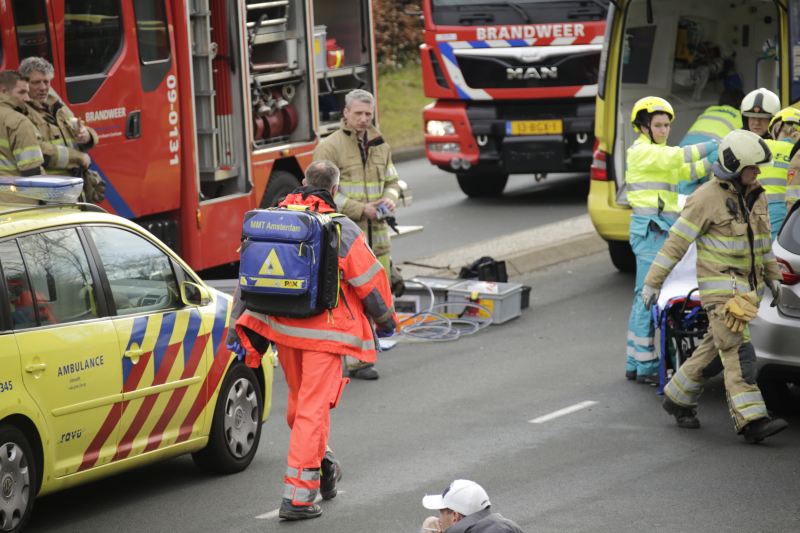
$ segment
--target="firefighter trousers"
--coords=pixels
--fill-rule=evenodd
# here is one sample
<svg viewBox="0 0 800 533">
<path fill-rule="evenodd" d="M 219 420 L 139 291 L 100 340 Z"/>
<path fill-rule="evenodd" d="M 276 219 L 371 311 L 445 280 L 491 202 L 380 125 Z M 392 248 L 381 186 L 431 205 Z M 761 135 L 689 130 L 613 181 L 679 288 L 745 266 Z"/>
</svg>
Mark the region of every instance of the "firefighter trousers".
<svg viewBox="0 0 800 533">
<path fill-rule="evenodd" d="M 659 363 L 654 346 L 654 327 L 651 312 L 645 309 L 641 296 L 645 278 L 658 252 L 666 241 L 667 231 L 658 231 L 648 228 L 645 236 L 631 234 L 630 239 L 631 246 L 636 258 L 636 271 L 635 292 L 631 311 L 627 341 L 627 358 L 626 371 L 636 371 L 638 375 L 648 375 L 659 371 Z"/>
<path fill-rule="evenodd" d="M 291 500 L 293 505 L 311 506 L 319 492 L 321 462 L 326 453 L 330 424 L 330 409 L 336 407 L 343 388 L 350 379 L 342 379 L 342 364 L 340 355 L 317 351 L 299 349 L 277 344 L 279 359 L 284 372 L 289 390 L 288 398 L 287 421 L 291 431 L 283 498 Z"/>
<path fill-rule="evenodd" d="M 762 395 L 756 383 L 757 363 L 755 351 L 751 343 L 748 328 L 741 332 L 734 332 L 725 325 L 723 305 L 708 306 L 709 329 L 702 342 L 691 357 L 680 368 L 664 389 L 668 397 L 673 401 L 684 406 L 695 407 L 698 403 L 705 385 L 709 379 L 724 369 L 724 379 L 729 410 L 737 433 L 748 423 L 768 415 Z"/>
</svg>

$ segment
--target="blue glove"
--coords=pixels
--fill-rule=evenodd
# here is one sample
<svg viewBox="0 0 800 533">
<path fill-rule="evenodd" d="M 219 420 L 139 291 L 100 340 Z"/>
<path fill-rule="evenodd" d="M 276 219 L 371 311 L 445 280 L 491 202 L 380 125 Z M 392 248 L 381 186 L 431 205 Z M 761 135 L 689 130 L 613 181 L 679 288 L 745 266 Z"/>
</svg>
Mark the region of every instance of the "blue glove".
<svg viewBox="0 0 800 533">
<path fill-rule="evenodd" d="M 393 336 L 394 332 L 394 330 L 387 331 L 383 331 L 379 329 L 375 328 L 377 329 L 375 331 L 378 338 L 388 338 Z"/>
<path fill-rule="evenodd" d="M 707 158 L 710 163 L 713 164 L 717 162 L 719 158 L 718 149 L 715 148 L 712 152 L 711 151 L 707 157 Z"/>
<path fill-rule="evenodd" d="M 238 342 L 234 342 L 233 344 L 228 344 L 226 345 L 229 350 L 234 353 L 237 354 L 238 360 L 242 360 L 247 353 L 246 349 Z"/>
</svg>

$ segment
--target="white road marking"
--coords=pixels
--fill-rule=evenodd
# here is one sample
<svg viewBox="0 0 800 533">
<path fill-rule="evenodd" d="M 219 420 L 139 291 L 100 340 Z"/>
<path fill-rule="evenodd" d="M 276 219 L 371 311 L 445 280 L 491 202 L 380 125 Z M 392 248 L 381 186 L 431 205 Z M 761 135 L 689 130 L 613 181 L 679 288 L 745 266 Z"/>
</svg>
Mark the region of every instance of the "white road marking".
<svg viewBox="0 0 800 533">
<path fill-rule="evenodd" d="M 574 405 L 534 419 L 528 422 L 537 424 L 546 422 L 565 415 L 573 413 L 596 404 L 599 403 L 596 401 L 585 401 Z"/>
<path fill-rule="evenodd" d="M 268 519 L 277 518 L 279 514 L 279 509 L 274 510 L 255 517 L 257 519 Z M 319 503 L 322 499 L 321 495 L 318 494 L 313 503 Z M 344 494 L 346 491 L 339 490 L 336 495 Z"/>
</svg>

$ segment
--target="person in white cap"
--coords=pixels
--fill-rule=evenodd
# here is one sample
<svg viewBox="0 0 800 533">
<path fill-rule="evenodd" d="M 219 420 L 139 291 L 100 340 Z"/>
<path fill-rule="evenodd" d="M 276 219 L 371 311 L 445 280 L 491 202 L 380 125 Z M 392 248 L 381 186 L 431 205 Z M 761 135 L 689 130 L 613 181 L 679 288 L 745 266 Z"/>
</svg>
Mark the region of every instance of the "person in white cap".
<svg viewBox="0 0 800 533">
<path fill-rule="evenodd" d="M 517 524 L 497 513 L 492 513 L 490 509 L 491 505 L 488 495 L 482 487 L 473 481 L 461 479 L 454 480 L 443 494 L 435 495 L 426 495 L 422 501 L 424 508 L 441 511 L 439 517 L 432 516 L 425 520 L 422 527 L 422 533 L 428 531 L 454 533 L 498 533 L 503 532 L 522 533 L 521 529 Z"/>
</svg>

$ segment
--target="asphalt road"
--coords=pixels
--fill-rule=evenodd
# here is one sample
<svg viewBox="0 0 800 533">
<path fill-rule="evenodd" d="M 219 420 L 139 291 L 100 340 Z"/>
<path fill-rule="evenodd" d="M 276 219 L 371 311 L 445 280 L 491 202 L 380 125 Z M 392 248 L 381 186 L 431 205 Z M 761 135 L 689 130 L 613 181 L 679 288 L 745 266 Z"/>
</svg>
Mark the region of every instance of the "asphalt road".
<svg viewBox="0 0 800 533">
<path fill-rule="evenodd" d="M 396 212 L 398 223 L 404 225 L 423 225 L 425 229 L 422 233 L 392 239 L 392 256 L 395 263 L 412 260 L 452 248 L 487 240 L 494 237 L 581 215 L 587 212 L 587 199 L 589 188 L 589 174 L 553 174 L 537 184 L 533 175 L 512 175 L 502 197 L 471 199 L 460 190 L 455 175 L 441 170 L 424 159 L 397 164 L 398 175 L 413 188 L 414 203 L 409 207 L 399 207 Z"/>
<path fill-rule="evenodd" d="M 523 276 L 518 280 L 532 286 L 531 305 L 520 318 L 451 343 L 400 345 L 379 356 L 380 381 L 350 383 L 332 417 L 331 445 L 343 463 L 344 475 L 337 498 L 321 504 L 325 513 L 319 519 L 294 523 L 257 517 L 279 508 L 289 435 L 284 418 L 287 389 L 280 370 L 276 371 L 273 411 L 265 426 L 256 459 L 245 473 L 226 477 L 203 476 L 186 456 L 38 499 L 30 532 L 139 533 L 143 530 L 185 532 L 415 532 L 428 513 L 420 504 L 425 493 L 441 493 L 453 478 L 471 478 L 486 487 L 494 510 L 517 521 L 525 532 L 580 532 L 797 531 L 800 511 L 797 457 L 800 453 L 800 417 L 787 418 L 791 428 L 759 445 L 747 445 L 733 433 L 720 376 L 711 381 L 700 405 L 701 430 L 681 430 L 661 408 L 655 389 L 624 380 L 625 341 L 633 277 L 616 272 L 606 254 L 599 254 Z M 537 425 L 528 421 L 589 400 L 598 404 Z"/>
</svg>

